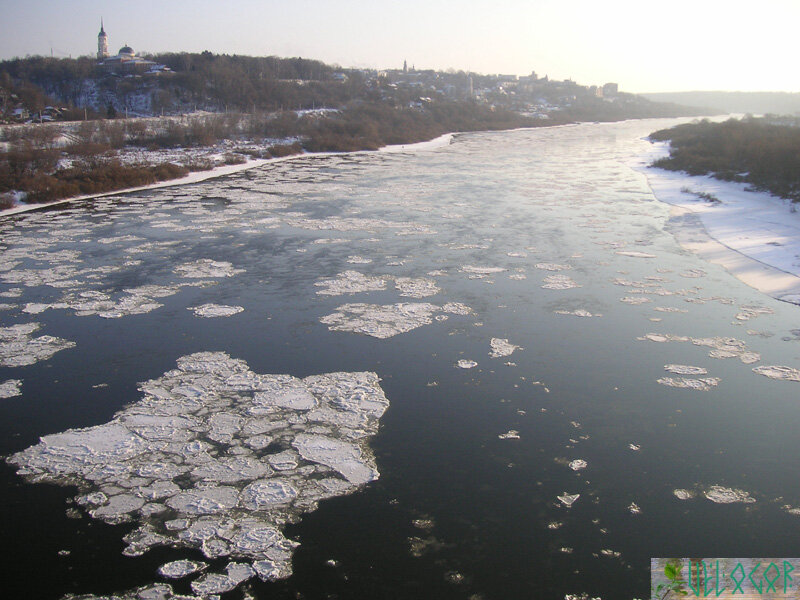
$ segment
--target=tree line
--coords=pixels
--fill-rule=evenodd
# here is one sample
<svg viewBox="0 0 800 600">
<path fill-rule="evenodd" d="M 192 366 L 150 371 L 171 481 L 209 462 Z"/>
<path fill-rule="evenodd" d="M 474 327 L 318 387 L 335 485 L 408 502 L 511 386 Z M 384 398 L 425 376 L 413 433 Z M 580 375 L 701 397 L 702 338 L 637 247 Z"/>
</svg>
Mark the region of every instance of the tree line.
<svg viewBox="0 0 800 600">
<path fill-rule="evenodd" d="M 753 188 L 796 201 L 800 200 L 800 122 L 796 119 L 778 119 L 768 116 L 761 118 L 747 117 L 741 120 L 731 119 L 721 123 L 714 123 L 707 120 L 686 124 L 652 133 L 650 139 L 670 142 L 670 155 L 654 162 L 653 166 L 671 170 L 684 171 L 692 175 L 711 175 L 722 180 L 744 182 L 750 184 Z"/>
</svg>

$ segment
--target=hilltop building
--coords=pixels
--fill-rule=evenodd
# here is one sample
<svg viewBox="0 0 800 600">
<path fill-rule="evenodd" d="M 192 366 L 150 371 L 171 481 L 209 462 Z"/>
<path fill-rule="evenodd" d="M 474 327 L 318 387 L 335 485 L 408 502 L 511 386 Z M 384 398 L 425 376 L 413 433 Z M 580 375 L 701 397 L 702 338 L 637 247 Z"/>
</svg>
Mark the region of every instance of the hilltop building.
<svg viewBox="0 0 800 600">
<path fill-rule="evenodd" d="M 101 29 L 98 35 L 98 45 L 97 58 L 99 62 L 109 57 L 108 44 L 108 36 L 104 30 L 102 17 L 101 19 Z"/>
<path fill-rule="evenodd" d="M 98 62 L 98 66 L 109 73 L 122 74 L 149 74 L 153 75 L 173 72 L 168 67 L 143 58 L 136 55 L 135 51 L 128 45 L 123 46 L 115 56 L 110 56 L 108 49 L 108 35 L 104 30 L 102 19 L 101 20 L 101 29 L 98 35 L 98 50 L 97 54 Z"/>
</svg>

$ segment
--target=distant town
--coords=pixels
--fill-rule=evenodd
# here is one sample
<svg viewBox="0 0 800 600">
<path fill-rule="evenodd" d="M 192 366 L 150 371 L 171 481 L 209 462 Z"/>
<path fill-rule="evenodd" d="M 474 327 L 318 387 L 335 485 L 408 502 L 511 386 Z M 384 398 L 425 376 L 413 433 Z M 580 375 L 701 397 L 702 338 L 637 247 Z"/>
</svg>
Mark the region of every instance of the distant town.
<svg viewBox="0 0 800 600">
<path fill-rule="evenodd" d="M 555 81 L 533 72 L 525 76 L 419 69 L 405 61 L 396 69 L 347 69 L 307 59 L 260 58 L 224 55 L 176 53 L 140 55 L 126 42 L 112 55 L 110 36 L 101 20 L 96 56 L 67 59 L 37 56 L 0 62 L 0 123 L 28 123 L 80 119 L 174 115 L 201 110 L 210 112 L 339 108 L 347 101 L 361 99 L 420 109 L 437 100 L 468 101 L 492 108 L 502 107 L 536 119 L 550 119 L 553 113 L 572 108 L 578 111 L 590 109 L 598 113 L 598 118 L 629 112 L 633 105 L 644 106 L 643 98 L 620 92 L 618 84 L 582 85 L 570 80 Z"/>
<path fill-rule="evenodd" d="M 420 69 L 404 60 L 396 69 L 349 69 L 306 58 L 253 57 L 202 52 L 141 55 L 126 42 L 112 55 L 110 35 L 101 21 L 95 55 L 73 59 L 37 56 L 0 61 L 0 209 L 23 203 L 41 203 L 83 195 L 94 195 L 176 178 L 197 171 L 308 152 L 346 152 L 427 141 L 447 133 L 548 126 L 579 122 L 712 114 L 711 110 L 652 101 L 621 91 L 616 83 L 583 86 L 571 80 L 555 81 L 533 72 L 526 76 Z"/>
</svg>

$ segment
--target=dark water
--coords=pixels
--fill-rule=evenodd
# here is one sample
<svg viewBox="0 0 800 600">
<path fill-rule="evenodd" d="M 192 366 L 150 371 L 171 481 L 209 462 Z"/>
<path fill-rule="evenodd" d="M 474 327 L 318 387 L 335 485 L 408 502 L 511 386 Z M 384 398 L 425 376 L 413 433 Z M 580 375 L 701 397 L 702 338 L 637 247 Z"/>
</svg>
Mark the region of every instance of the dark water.
<svg viewBox="0 0 800 600">
<path fill-rule="evenodd" d="M 29 366 L 0 367 L 0 381 L 22 379 L 21 395 L 0 400 L 0 454 L 9 455 L 36 443 L 41 435 L 108 422 L 119 409 L 141 397 L 136 383 L 161 376 L 182 356 L 197 351 L 225 351 L 259 373 L 287 373 L 298 376 L 337 371 L 375 371 L 391 404 L 372 443 L 381 477 L 354 495 L 328 500 L 285 533 L 299 542 L 290 580 L 248 584 L 255 598 L 558 598 L 581 593 L 608 598 L 648 598 L 650 556 L 797 556 L 800 518 L 785 509 L 800 506 L 800 384 L 769 379 L 751 371 L 756 365 L 800 365 L 799 308 L 772 300 L 678 247 L 666 229 L 669 213 L 627 163 L 648 144 L 639 138 L 669 122 L 651 121 L 458 136 L 450 147 L 414 154 L 362 154 L 293 160 L 190 186 L 156 190 L 15 217 L 2 224 L 0 292 L 21 288 L 19 297 L 1 297 L 0 326 L 37 322 L 39 331 L 77 344 Z M 112 526 L 67 512 L 74 489 L 25 482 L 3 463 L 3 585 L 13 597 L 56 598 L 68 593 L 109 594 L 152 583 L 159 565 L 180 558 L 202 558 L 199 552 L 161 547 L 138 558 L 122 557 L 122 537 L 133 525 Z M 243 271 L 207 287 L 182 287 L 150 312 L 109 319 L 57 307 L 33 315 L 21 311 L 29 303 L 52 303 L 92 289 L 118 300 L 129 287 L 186 283 L 173 269 L 200 259 L 226 262 Z M 385 305 L 398 302 L 465 303 L 474 314 L 449 317 L 387 339 L 328 329 L 319 319 L 351 301 Z M 430 277 L 442 291 L 425 299 L 402 298 L 395 289 L 341 296 L 318 296 L 316 283 L 348 270 L 380 276 Z M 753 364 L 707 356 L 710 348 L 687 341 L 656 342 L 636 339 L 649 333 L 705 338 L 737 338 L 762 359 Z M 705 392 L 660 385 L 668 363 L 704 367 L 720 382 Z M 231 317 L 202 319 L 186 308 L 207 303 L 242 306 L 244 311 Z M 756 502 L 714 503 L 703 496 L 713 486 L 745 491 Z M 504 358 L 489 357 L 491 338 L 505 338 L 523 348 Z M 543 290 L 546 276 L 567 275 L 582 287 Z M 62 267 L 57 287 L 38 284 L 31 273 L 49 273 Z M 504 268 L 483 278 L 471 278 L 462 266 Z M 737 319 L 745 305 L 765 310 L 750 320 Z M 568 264 L 572 269 L 551 273 L 535 264 Z M 556 498 L 564 493 L 581 495 L 569 509 Z M 556 310 L 599 313 L 595 318 L 558 314 Z M 455 367 L 460 358 L 478 362 L 472 370 Z M 679 501 L 674 489 L 690 490 L 696 497 Z M 567 467 L 576 458 L 589 463 L 582 471 Z M 652 287 L 616 285 L 617 277 Z M 620 255 L 617 251 L 646 253 L 654 258 Z M 520 439 L 498 438 L 513 429 Z M 639 305 L 620 298 L 649 298 Z M 318 245 L 318 238 L 345 240 Z M 356 255 L 370 263 L 347 262 Z"/>
</svg>

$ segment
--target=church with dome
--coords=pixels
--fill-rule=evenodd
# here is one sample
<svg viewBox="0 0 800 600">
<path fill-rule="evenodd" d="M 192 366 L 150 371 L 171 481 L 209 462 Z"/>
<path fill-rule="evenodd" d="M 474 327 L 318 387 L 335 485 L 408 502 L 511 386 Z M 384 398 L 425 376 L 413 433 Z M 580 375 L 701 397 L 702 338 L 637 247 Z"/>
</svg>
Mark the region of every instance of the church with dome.
<svg viewBox="0 0 800 600">
<path fill-rule="evenodd" d="M 98 66 L 109 73 L 124 74 L 148 74 L 157 75 L 171 72 L 168 66 L 158 64 L 136 55 L 135 51 L 127 44 L 121 47 L 117 55 L 111 56 L 108 49 L 109 35 L 105 32 L 102 18 L 101 27 L 98 37 L 98 47 L 97 54 Z"/>
</svg>

